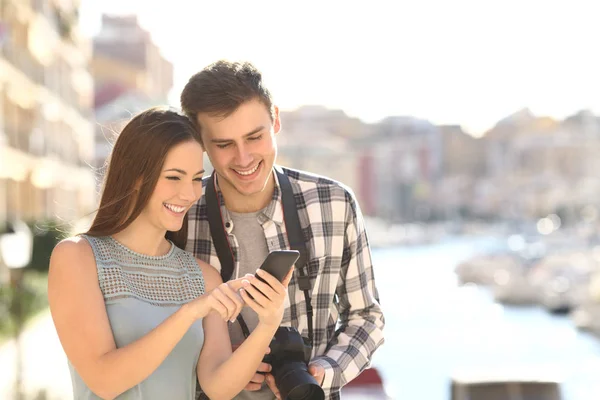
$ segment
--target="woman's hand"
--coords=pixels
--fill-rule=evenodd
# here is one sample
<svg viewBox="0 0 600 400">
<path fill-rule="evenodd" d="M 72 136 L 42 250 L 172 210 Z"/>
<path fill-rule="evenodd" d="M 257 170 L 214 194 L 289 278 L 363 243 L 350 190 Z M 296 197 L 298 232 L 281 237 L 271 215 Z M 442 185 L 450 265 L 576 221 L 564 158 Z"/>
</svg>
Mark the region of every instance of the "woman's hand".
<svg viewBox="0 0 600 400">
<path fill-rule="evenodd" d="M 250 286 L 247 277 L 223 283 L 222 283 L 210 292 L 201 296 L 189 303 L 190 307 L 194 310 L 195 319 L 203 318 L 211 312 L 215 312 L 219 314 L 224 321 L 234 321 L 237 317 L 244 305 L 243 301 L 238 292 L 243 287 Z"/>
<path fill-rule="evenodd" d="M 259 318 L 259 324 L 271 326 L 279 326 L 283 316 L 284 310 L 284 301 L 287 294 L 287 288 L 292 277 L 294 268 L 292 267 L 281 283 L 274 277 L 268 273 L 260 269 L 256 272 L 265 282 L 260 281 L 256 276 L 248 275 L 242 280 L 243 284 L 248 283 L 240 289 L 241 296 L 247 305 L 256 312 Z"/>
</svg>

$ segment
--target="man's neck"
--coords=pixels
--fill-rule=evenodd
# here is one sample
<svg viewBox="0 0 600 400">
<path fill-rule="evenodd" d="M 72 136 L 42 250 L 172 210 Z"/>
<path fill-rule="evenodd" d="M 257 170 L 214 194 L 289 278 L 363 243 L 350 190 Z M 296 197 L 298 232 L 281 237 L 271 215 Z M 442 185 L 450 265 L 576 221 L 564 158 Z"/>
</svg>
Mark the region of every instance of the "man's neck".
<svg viewBox="0 0 600 400">
<path fill-rule="evenodd" d="M 249 213 L 258 211 L 263 209 L 268 205 L 272 198 L 275 186 L 274 175 L 272 172 L 263 190 L 257 193 L 250 195 L 244 195 L 240 193 L 228 183 L 222 180 L 223 184 L 219 183 L 219 187 L 225 201 L 225 204 L 228 210 L 239 213 Z"/>
</svg>

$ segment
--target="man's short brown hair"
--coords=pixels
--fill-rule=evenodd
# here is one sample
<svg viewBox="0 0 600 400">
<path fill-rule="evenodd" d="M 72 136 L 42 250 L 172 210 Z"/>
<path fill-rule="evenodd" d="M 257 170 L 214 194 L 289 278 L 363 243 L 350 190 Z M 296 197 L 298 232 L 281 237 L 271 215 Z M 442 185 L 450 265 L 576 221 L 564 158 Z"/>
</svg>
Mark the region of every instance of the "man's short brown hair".
<svg viewBox="0 0 600 400">
<path fill-rule="evenodd" d="M 224 118 L 232 114 L 241 104 L 254 99 L 259 99 L 267 108 L 273 120 L 274 116 L 274 108 L 270 91 L 263 84 L 261 72 L 252 64 L 248 62 L 232 62 L 221 60 L 206 67 L 199 72 L 192 76 L 184 88 L 181 95 L 181 109 L 196 125 L 198 113 L 206 113 Z"/>
</svg>

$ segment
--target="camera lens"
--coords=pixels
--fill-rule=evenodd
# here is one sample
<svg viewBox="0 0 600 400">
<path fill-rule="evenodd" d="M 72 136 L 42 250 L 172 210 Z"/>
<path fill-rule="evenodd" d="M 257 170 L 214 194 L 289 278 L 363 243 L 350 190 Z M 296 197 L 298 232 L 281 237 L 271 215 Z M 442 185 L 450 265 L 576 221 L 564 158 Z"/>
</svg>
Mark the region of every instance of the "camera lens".
<svg viewBox="0 0 600 400">
<path fill-rule="evenodd" d="M 288 394 L 287 399 L 292 400 L 319 400 L 324 399 L 324 394 L 321 388 L 317 386 L 310 384 L 299 386 L 295 388 Z"/>
<path fill-rule="evenodd" d="M 288 400 L 324 400 L 324 392 L 313 376 L 308 373 L 306 364 L 299 362 L 291 362 L 280 366 L 275 372 L 274 377 L 283 399 Z"/>
</svg>

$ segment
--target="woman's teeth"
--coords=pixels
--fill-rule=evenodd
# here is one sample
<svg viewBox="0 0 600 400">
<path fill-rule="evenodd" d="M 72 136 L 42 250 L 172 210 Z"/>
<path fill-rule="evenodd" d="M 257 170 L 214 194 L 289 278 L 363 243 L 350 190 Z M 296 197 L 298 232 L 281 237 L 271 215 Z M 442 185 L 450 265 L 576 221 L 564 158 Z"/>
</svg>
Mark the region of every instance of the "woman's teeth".
<svg viewBox="0 0 600 400">
<path fill-rule="evenodd" d="M 241 175 L 245 176 L 253 174 L 258 168 L 260 164 L 260 161 L 253 169 L 246 171 L 235 170 L 235 172 Z"/>
<path fill-rule="evenodd" d="M 164 206 L 170 210 L 176 213 L 180 213 L 184 211 L 187 208 L 185 207 L 172 205 L 170 204 L 164 203 Z"/>
</svg>

